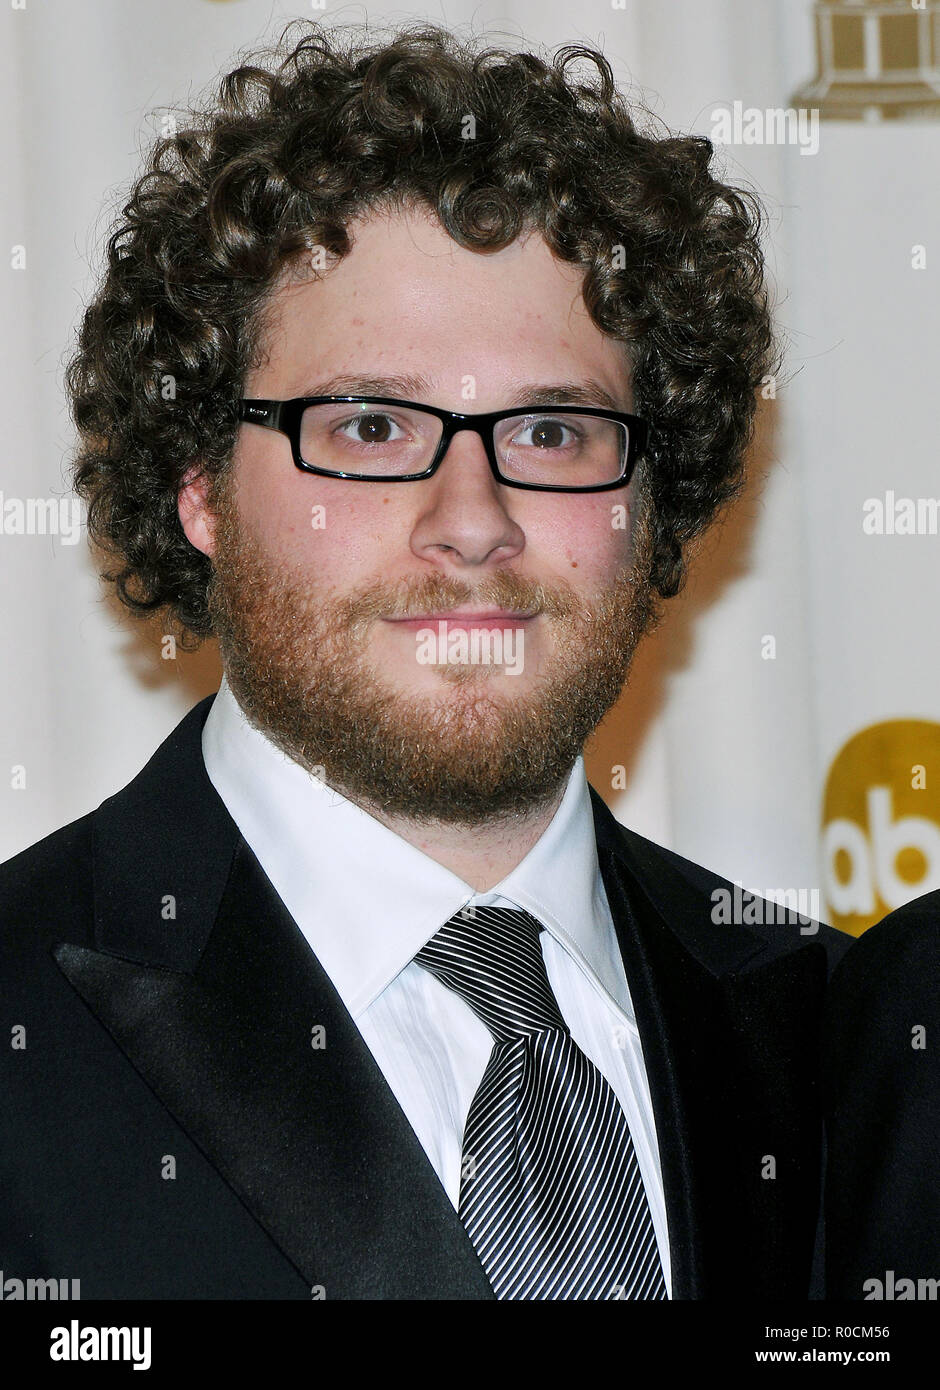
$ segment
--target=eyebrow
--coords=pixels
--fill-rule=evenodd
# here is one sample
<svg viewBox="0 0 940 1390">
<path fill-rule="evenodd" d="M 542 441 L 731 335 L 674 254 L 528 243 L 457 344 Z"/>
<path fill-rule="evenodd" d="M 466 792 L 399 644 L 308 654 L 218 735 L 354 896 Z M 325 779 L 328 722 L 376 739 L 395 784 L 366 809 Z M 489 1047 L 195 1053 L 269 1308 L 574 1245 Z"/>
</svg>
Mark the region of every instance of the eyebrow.
<svg viewBox="0 0 940 1390">
<path fill-rule="evenodd" d="M 425 375 L 363 376 L 337 375 L 326 380 L 313 383 L 302 393 L 306 396 L 337 395 L 384 396 L 421 402 L 434 390 L 433 385 Z M 509 397 L 505 408 L 528 405 L 553 406 L 568 404 L 594 405 L 622 412 L 624 408 L 599 382 L 591 377 L 578 382 L 573 381 L 550 383 L 526 383 L 516 388 Z"/>
</svg>

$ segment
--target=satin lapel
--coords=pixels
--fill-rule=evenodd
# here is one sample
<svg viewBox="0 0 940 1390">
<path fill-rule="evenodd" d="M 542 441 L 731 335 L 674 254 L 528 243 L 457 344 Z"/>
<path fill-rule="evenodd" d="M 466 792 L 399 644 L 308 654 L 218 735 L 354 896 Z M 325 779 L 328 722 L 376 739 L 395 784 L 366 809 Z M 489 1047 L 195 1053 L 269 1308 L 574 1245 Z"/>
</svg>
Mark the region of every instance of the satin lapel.
<svg viewBox="0 0 940 1390">
<path fill-rule="evenodd" d="M 199 739 L 210 700 L 193 709 L 131 786 L 100 808 L 96 830 L 97 951 L 62 942 L 54 951 L 59 966 L 140 1074 L 310 1286 L 322 1286 L 327 1299 L 482 1299 L 494 1297 L 468 1238 L 404 1114 L 341 1000 L 204 774 Z"/>
<path fill-rule="evenodd" d="M 194 974 L 140 964 L 65 944 L 56 949 L 58 964 L 146 1081 L 311 1286 L 322 1285 L 327 1299 L 487 1298 L 493 1297 L 470 1243 L 411 1128 L 338 996 L 248 848 L 239 849 L 212 936 Z"/>
<path fill-rule="evenodd" d="M 669 1231 L 673 1299 L 701 1298 L 707 1265 L 702 1245 L 702 1215 L 709 1182 L 691 1140 L 693 1128 L 689 1110 L 690 1091 L 703 1083 L 695 1052 L 690 1056 L 684 1040 L 688 1015 L 711 1012 L 710 989 L 662 926 L 644 893 L 630 892 L 620 859 L 601 851 L 600 862 L 608 900 L 615 923 L 641 1040 L 656 1124 Z M 687 1002 L 680 1014 L 677 1034 L 674 1002 L 683 997 Z"/>
<path fill-rule="evenodd" d="M 788 941 L 773 948 L 744 927 L 714 925 L 709 897 L 681 876 L 652 845 L 620 827 L 602 801 L 594 794 L 599 861 L 624 961 L 642 1043 L 656 1122 L 669 1227 L 674 1298 L 785 1296 L 806 1298 L 817 1206 L 819 1144 L 816 1027 L 803 1025 L 802 1018 L 817 1020 L 825 978 L 825 952 L 817 943 Z"/>
</svg>

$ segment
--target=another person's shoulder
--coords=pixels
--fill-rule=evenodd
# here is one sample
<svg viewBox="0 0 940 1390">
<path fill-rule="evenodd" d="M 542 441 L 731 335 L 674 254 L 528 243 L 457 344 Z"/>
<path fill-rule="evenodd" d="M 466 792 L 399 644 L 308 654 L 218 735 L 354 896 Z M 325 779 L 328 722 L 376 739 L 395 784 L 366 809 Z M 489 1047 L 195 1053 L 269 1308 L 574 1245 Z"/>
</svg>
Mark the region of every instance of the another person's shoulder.
<svg viewBox="0 0 940 1390">
<path fill-rule="evenodd" d="M 911 1010 L 916 1001 L 931 1007 L 935 1020 L 940 1010 L 940 889 L 920 897 L 897 909 L 864 932 L 834 978 L 832 1011 L 845 1026 L 854 1015 L 868 1027 L 874 1026 L 875 1017 L 901 1012 L 914 1018 Z"/>
<path fill-rule="evenodd" d="M 940 1024 L 940 891 L 933 891 L 898 909 L 867 930 L 833 976 L 829 992 L 825 1019 L 828 1103 L 836 1124 L 854 1139 L 864 1132 L 866 1145 L 888 1146 L 893 1126 L 900 1126 L 904 1114 L 924 1151 L 935 1146 L 940 1120 L 940 1086 L 932 1059 L 932 1040 Z"/>
<path fill-rule="evenodd" d="M 913 1298 L 922 1278 L 933 1285 L 940 1239 L 940 1203 L 936 1179 L 936 1154 L 940 1123 L 940 1089 L 933 1051 L 940 1022 L 940 891 L 931 892 L 892 912 L 865 932 L 835 974 L 830 986 L 824 1025 L 824 1094 L 828 1151 L 826 1198 L 827 1294 L 828 1298 Z"/>
<path fill-rule="evenodd" d="M 937 948 L 940 941 L 940 888 L 917 898 L 890 913 L 863 933 L 853 954 L 854 969 L 863 972 L 883 966 L 896 969 L 902 966 L 937 960 Z M 937 972 L 933 971 L 933 978 L 937 979 Z"/>
</svg>

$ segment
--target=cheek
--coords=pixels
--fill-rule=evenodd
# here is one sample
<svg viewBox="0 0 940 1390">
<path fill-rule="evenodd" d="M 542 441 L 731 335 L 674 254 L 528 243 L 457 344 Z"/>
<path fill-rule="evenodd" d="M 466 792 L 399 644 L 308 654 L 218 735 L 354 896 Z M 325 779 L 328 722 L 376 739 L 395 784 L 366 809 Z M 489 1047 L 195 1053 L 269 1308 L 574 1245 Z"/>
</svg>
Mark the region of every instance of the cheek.
<svg viewBox="0 0 940 1390">
<path fill-rule="evenodd" d="M 295 538 L 297 545 L 313 553 L 328 566 L 330 575 L 358 576 L 372 580 L 379 577 L 408 554 L 409 519 L 380 486 L 311 476 L 312 490 L 305 498 L 304 521 Z"/>
<path fill-rule="evenodd" d="M 287 450 L 282 459 L 257 446 L 247 446 L 236 457 L 239 514 L 243 523 L 265 546 L 270 553 L 299 568 L 314 561 L 319 571 L 333 575 L 357 572 L 376 564 L 383 542 L 387 548 L 390 536 L 396 533 L 390 505 L 382 490 L 306 473 L 296 468 Z"/>
<path fill-rule="evenodd" d="M 609 493 L 575 495 L 561 500 L 563 505 L 549 516 L 535 514 L 520 522 L 527 534 L 527 549 L 533 557 L 537 556 L 575 587 L 588 587 L 595 583 L 606 584 L 631 560 L 632 496 L 615 490 Z"/>
</svg>

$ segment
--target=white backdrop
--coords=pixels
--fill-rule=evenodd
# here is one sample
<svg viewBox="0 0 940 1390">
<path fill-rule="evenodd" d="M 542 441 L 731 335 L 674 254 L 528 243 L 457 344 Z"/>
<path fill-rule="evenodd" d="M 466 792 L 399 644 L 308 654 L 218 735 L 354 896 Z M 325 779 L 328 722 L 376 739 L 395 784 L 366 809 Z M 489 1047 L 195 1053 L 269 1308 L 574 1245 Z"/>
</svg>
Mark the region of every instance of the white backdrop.
<svg viewBox="0 0 940 1390">
<path fill-rule="evenodd" d="M 936 328 L 939 124 L 912 120 L 885 123 L 822 121 L 817 154 L 783 143 L 733 145 L 722 151 L 726 177 L 755 187 L 770 210 L 769 259 L 788 351 L 785 385 L 762 408 L 748 494 L 704 545 L 690 582 L 638 659 L 630 689 L 589 752 L 590 777 L 624 822 L 756 891 L 823 887 L 827 874 L 863 907 L 868 875 L 870 911 L 844 909 L 845 924 L 858 931 L 893 904 L 883 861 L 888 839 L 908 895 L 933 885 L 940 866 L 930 835 L 940 819 L 940 766 L 930 764 L 940 723 L 936 535 L 868 535 L 861 524 L 866 499 L 937 494 Z M 387 22 L 426 17 L 502 40 L 509 33 L 542 45 L 582 39 L 604 48 L 622 86 L 633 86 L 673 128 L 712 135 L 716 107 L 784 108 L 817 68 L 810 0 L 584 0 L 573 8 L 554 0 L 366 6 L 233 0 L 14 0 L 0 16 L 3 126 L 2 293 L 3 528 L 0 534 L 4 674 L 0 687 L 0 859 L 97 805 L 131 778 L 187 708 L 217 686 L 219 668 L 213 651 L 161 661 L 158 630 L 135 625 L 104 597 L 82 537 L 16 534 L 8 500 L 66 498 L 71 433 L 60 379 L 82 303 L 91 290 L 110 213 L 166 107 L 182 102 L 230 65 L 236 49 L 275 38 L 290 17 Z M 851 853 L 831 831 L 828 858 L 819 851 L 823 798 L 832 763 L 849 739 L 885 722 L 889 729 L 863 739 L 829 779 L 828 817 L 856 824 Z M 893 814 L 908 817 L 892 838 L 864 823 L 871 789 L 893 781 Z M 614 789 L 619 766 L 629 777 L 626 791 Z"/>
</svg>

